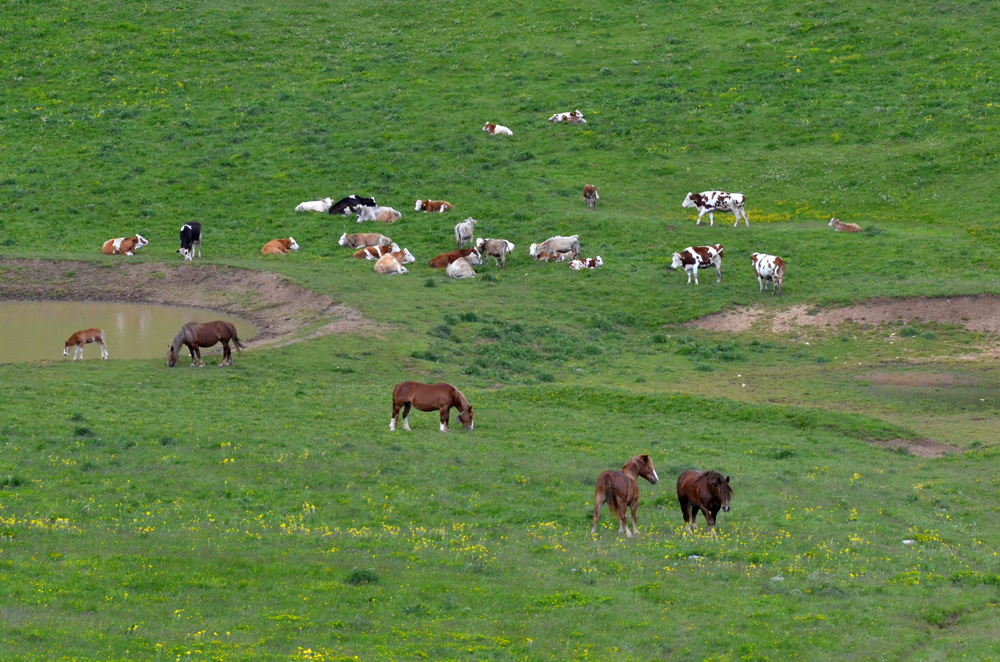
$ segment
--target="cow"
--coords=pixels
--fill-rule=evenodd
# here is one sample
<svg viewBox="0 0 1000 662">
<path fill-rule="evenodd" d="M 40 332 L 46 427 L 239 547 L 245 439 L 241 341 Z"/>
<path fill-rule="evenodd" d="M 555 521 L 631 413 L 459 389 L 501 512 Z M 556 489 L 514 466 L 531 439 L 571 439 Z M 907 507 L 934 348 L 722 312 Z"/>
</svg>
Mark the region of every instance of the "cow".
<svg viewBox="0 0 1000 662">
<path fill-rule="evenodd" d="M 733 227 L 737 227 L 741 216 L 748 228 L 749 222 L 744 208 L 745 202 L 745 195 L 738 193 L 730 193 L 719 191 L 708 191 L 698 194 L 689 192 L 682 204 L 682 208 L 696 207 L 700 213 L 696 225 L 700 225 L 701 219 L 704 214 L 708 213 L 710 217 L 710 225 L 714 225 L 714 211 L 727 212 L 732 213 L 737 220 Z"/>
<path fill-rule="evenodd" d="M 102 248 L 102 252 L 107 255 L 120 255 L 133 256 L 137 250 L 149 244 L 148 240 L 137 234 L 132 237 L 128 238 L 123 237 L 119 238 L 110 239 L 103 244 Z"/>
<path fill-rule="evenodd" d="M 853 233 L 862 232 L 862 228 L 855 224 L 841 222 L 839 219 L 831 218 L 831 220 L 827 227 L 833 227 L 835 231 Z"/>
<path fill-rule="evenodd" d="M 780 257 L 755 252 L 751 256 L 753 267 L 758 279 L 761 293 L 766 290 L 766 282 L 772 281 L 772 295 L 779 293 L 783 293 L 783 282 L 785 275 L 785 261 Z"/>
<path fill-rule="evenodd" d="M 366 198 L 352 194 L 335 203 L 330 206 L 327 212 L 332 215 L 343 215 L 348 216 L 357 213 L 361 207 L 375 207 L 377 204 L 374 198 Z"/>
<path fill-rule="evenodd" d="M 480 253 L 493 258 L 496 266 L 501 267 L 506 267 L 506 255 L 514 250 L 515 246 L 512 242 L 501 239 L 495 239 L 479 238 L 476 243 L 476 247 Z"/>
<path fill-rule="evenodd" d="M 513 132 L 507 127 L 490 122 L 488 122 L 483 126 L 483 131 L 490 133 L 492 135 L 504 135 L 513 136 Z"/>
<path fill-rule="evenodd" d="M 543 253 L 569 253 L 574 258 L 581 258 L 579 238 L 578 234 L 568 237 L 558 236 L 552 237 L 538 244 L 531 244 L 529 248 L 529 253 L 531 257 L 538 259 L 543 259 L 539 256 Z"/>
<path fill-rule="evenodd" d="M 344 233 L 338 241 L 338 245 L 353 248 L 363 248 L 371 246 L 385 246 L 394 245 L 394 242 L 389 238 L 383 235 L 376 233 L 360 233 L 352 234 Z"/>
<path fill-rule="evenodd" d="M 585 269 L 592 269 L 603 266 L 603 259 L 598 255 L 597 257 L 580 260 L 574 260 L 568 263 L 568 267 L 573 270 L 579 271 Z"/>
<path fill-rule="evenodd" d="M 593 210 L 596 210 L 596 204 L 599 197 L 596 187 L 592 185 L 585 185 L 583 194 L 583 198 L 588 206 Z"/>
<path fill-rule="evenodd" d="M 334 203 L 331 198 L 328 197 L 318 201 L 309 201 L 300 203 L 295 209 L 296 212 L 312 211 L 314 212 L 327 213 Z"/>
<path fill-rule="evenodd" d="M 466 243 L 473 244 L 474 238 L 474 227 L 478 220 L 469 217 L 464 221 L 456 225 L 454 231 L 458 250 L 464 247 Z"/>
<path fill-rule="evenodd" d="M 378 260 L 374 266 L 374 271 L 379 274 L 392 275 L 408 273 L 403 264 L 414 262 L 416 258 L 406 249 L 403 250 L 385 254 Z"/>
<path fill-rule="evenodd" d="M 299 246 L 292 237 L 285 239 L 275 239 L 265 244 L 261 251 L 261 255 L 281 255 L 289 252 L 298 250 Z"/>
<path fill-rule="evenodd" d="M 177 252 L 181 254 L 186 261 L 193 261 L 195 250 L 195 246 L 197 246 L 197 257 L 202 257 L 200 248 L 201 244 L 201 236 L 202 232 L 200 223 L 196 222 L 191 222 L 183 225 L 180 231 L 180 240 L 181 246 Z"/>
<path fill-rule="evenodd" d="M 717 283 L 722 281 L 722 258 L 724 249 L 721 243 L 713 246 L 688 247 L 679 253 L 673 253 L 671 269 L 683 268 L 688 274 L 688 284 L 690 284 L 693 273 L 695 285 L 698 285 L 698 269 L 708 268 L 710 266 L 714 266 L 717 272 Z"/>
<path fill-rule="evenodd" d="M 454 207 L 450 202 L 433 200 L 416 200 L 415 211 L 434 212 L 442 213 L 450 210 Z"/>
<path fill-rule="evenodd" d="M 466 258 L 460 258 L 446 266 L 446 275 L 451 278 L 458 279 L 474 278 L 476 274 L 472 267 Z"/>
<path fill-rule="evenodd" d="M 65 343 L 64 350 L 64 356 L 69 356 L 70 347 L 74 347 L 73 357 L 73 361 L 83 357 L 83 349 L 85 344 L 92 343 L 96 343 L 100 346 L 101 352 L 101 358 L 104 360 L 108 359 L 109 354 L 105 342 L 105 333 L 102 329 L 96 328 L 88 329 L 75 332 Z"/>
<path fill-rule="evenodd" d="M 569 260 L 573 257 L 573 253 L 569 251 L 565 252 L 547 251 L 542 251 L 535 256 L 534 256 L 537 261 L 548 262 L 560 262 Z"/>
<path fill-rule="evenodd" d="M 353 257 L 359 259 L 378 260 L 381 256 L 392 252 L 396 252 L 400 250 L 398 246 L 394 243 L 390 246 L 374 246 L 362 248 L 353 254 Z"/>
<path fill-rule="evenodd" d="M 360 223 L 366 221 L 374 221 L 392 223 L 401 218 L 402 214 L 398 211 L 390 207 L 380 206 L 371 207 L 367 206 L 363 206 L 358 209 L 357 214 L 357 222 Z"/>
<path fill-rule="evenodd" d="M 482 263 L 481 254 L 475 247 L 463 248 L 436 256 L 429 261 L 430 268 L 445 268 L 450 264 L 458 259 L 463 258 L 467 260 L 470 264 L 478 265 Z"/>
<path fill-rule="evenodd" d="M 564 121 L 575 124 L 583 124 L 587 123 L 583 116 L 582 112 L 579 110 L 575 110 L 571 112 L 556 113 L 547 120 L 550 122 L 559 123 Z"/>
</svg>

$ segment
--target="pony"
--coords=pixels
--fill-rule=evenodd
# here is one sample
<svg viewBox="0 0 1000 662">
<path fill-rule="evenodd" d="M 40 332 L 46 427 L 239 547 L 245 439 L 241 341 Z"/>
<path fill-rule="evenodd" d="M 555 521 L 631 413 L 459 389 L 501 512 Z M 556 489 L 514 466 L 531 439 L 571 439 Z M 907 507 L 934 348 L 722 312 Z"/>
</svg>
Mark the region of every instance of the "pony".
<svg viewBox="0 0 1000 662">
<path fill-rule="evenodd" d="M 455 407 L 459 412 L 459 420 L 466 430 L 473 430 L 473 408 L 462 392 L 450 384 L 444 383 L 428 384 L 408 381 L 396 384 L 393 391 L 393 407 L 389 427 L 389 431 L 395 431 L 396 422 L 401 408 L 403 415 L 403 430 L 410 431 L 408 416 L 411 406 L 421 411 L 440 410 L 440 431 L 449 432 L 449 420 L 450 408 Z"/>
<path fill-rule="evenodd" d="M 105 333 L 102 329 L 96 328 L 88 329 L 75 332 L 66 342 L 64 348 L 64 357 L 69 355 L 70 347 L 75 346 L 74 349 L 73 361 L 77 360 L 78 356 L 82 359 L 84 344 L 97 342 L 101 349 L 101 356 L 102 360 L 108 359 L 108 351 L 105 342 Z"/>
<path fill-rule="evenodd" d="M 733 491 L 730 485 L 730 478 L 714 471 L 687 470 L 680 474 L 677 483 L 677 496 L 689 531 L 693 532 L 698 528 L 695 521 L 699 509 L 703 513 L 708 524 L 710 537 L 715 535 L 716 516 L 720 509 L 725 512 L 730 512 L 730 502 Z"/>
<path fill-rule="evenodd" d="M 223 348 L 223 360 L 218 367 L 232 365 L 231 350 L 229 345 L 230 339 L 240 354 L 244 346 L 238 339 L 235 326 L 231 323 L 224 321 L 214 321 L 205 323 L 192 322 L 184 325 L 177 333 L 168 347 L 167 360 L 168 367 L 174 367 L 178 360 L 181 346 L 185 345 L 189 348 L 192 360 L 191 367 L 195 366 L 196 355 L 200 367 L 205 367 L 200 351 L 200 347 L 210 347 L 221 341 Z"/>
<path fill-rule="evenodd" d="M 631 508 L 632 521 L 635 534 L 638 535 L 636 512 L 639 500 L 639 493 L 637 479 L 640 475 L 652 484 L 657 484 L 658 478 L 653 463 L 648 454 L 635 455 L 624 464 L 621 471 L 604 471 L 598 477 L 595 492 L 595 502 L 591 535 L 596 534 L 602 505 L 607 502 L 620 521 L 619 534 L 623 532 L 629 537 L 633 537 L 627 523 L 627 508 Z"/>
</svg>

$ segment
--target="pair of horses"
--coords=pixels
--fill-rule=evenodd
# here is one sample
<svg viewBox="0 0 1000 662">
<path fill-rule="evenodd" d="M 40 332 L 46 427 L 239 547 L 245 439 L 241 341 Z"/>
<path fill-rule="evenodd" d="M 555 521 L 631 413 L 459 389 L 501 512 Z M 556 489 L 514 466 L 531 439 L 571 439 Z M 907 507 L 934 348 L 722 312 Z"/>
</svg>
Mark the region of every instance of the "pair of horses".
<svg viewBox="0 0 1000 662">
<path fill-rule="evenodd" d="M 592 534 L 596 534 L 602 506 L 606 503 L 620 521 L 619 534 L 624 532 L 627 537 L 633 537 L 627 522 L 627 510 L 631 509 L 633 533 L 638 534 L 636 515 L 639 498 L 637 478 L 641 476 L 653 484 L 658 483 L 658 475 L 648 454 L 635 455 L 619 471 L 604 471 L 598 477 L 595 493 Z M 709 535 L 714 536 L 716 519 L 719 510 L 729 513 L 732 490 L 729 483 L 730 479 L 715 471 L 688 470 L 680 474 L 677 483 L 677 496 L 688 530 L 694 532 L 697 527 L 695 520 L 700 509 L 709 525 Z"/>
</svg>

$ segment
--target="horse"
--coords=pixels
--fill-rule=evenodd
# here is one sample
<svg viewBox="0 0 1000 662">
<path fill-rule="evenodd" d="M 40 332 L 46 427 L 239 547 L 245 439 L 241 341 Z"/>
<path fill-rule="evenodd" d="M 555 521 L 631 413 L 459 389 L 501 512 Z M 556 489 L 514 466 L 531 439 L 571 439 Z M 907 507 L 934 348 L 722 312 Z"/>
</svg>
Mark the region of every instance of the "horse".
<svg viewBox="0 0 1000 662">
<path fill-rule="evenodd" d="M 473 430 L 473 408 L 461 391 L 447 383 L 426 384 L 410 381 L 397 383 L 393 391 L 393 407 L 389 427 L 389 431 L 394 431 L 399 412 L 403 409 L 403 430 L 410 431 L 408 416 L 411 406 L 421 411 L 440 410 L 440 431 L 449 432 L 449 418 L 450 410 L 453 406 L 460 412 L 459 419 L 465 430 Z"/>
<path fill-rule="evenodd" d="M 708 524 L 710 537 L 715 535 L 716 516 L 720 509 L 725 512 L 730 512 L 730 502 L 733 491 L 730 485 L 730 478 L 716 471 L 687 470 L 680 474 L 677 483 L 677 496 L 689 531 L 693 532 L 698 528 L 695 521 L 699 509 L 703 513 Z"/>
<path fill-rule="evenodd" d="M 168 347 L 167 360 L 168 367 L 174 367 L 178 360 L 181 346 L 185 345 L 189 348 L 192 360 L 191 367 L 195 367 L 195 357 L 201 368 L 205 367 L 200 351 L 200 347 L 210 347 L 221 341 L 223 348 L 223 359 L 219 367 L 232 365 L 231 351 L 229 344 L 230 339 L 240 354 L 244 347 L 238 339 L 235 325 L 225 321 L 214 321 L 205 323 L 192 322 L 184 325 L 177 333 Z"/>
<path fill-rule="evenodd" d="M 70 348 L 74 346 L 74 350 L 73 361 L 83 357 L 84 344 L 96 342 L 101 347 L 101 360 L 108 359 L 108 351 L 105 342 L 105 333 L 102 329 L 96 328 L 88 329 L 75 332 L 66 342 L 64 348 L 64 356 L 68 356 Z"/>
<path fill-rule="evenodd" d="M 619 534 L 624 531 L 628 538 L 632 536 L 627 523 L 627 508 L 631 508 L 632 521 L 635 534 L 638 535 L 636 512 L 639 500 L 639 493 L 637 479 L 640 475 L 652 484 L 657 484 L 658 478 L 652 461 L 647 453 L 635 456 L 625 463 L 621 471 L 605 471 L 600 474 L 597 480 L 593 518 L 592 535 L 596 533 L 602 505 L 606 502 L 620 521 Z"/>
</svg>

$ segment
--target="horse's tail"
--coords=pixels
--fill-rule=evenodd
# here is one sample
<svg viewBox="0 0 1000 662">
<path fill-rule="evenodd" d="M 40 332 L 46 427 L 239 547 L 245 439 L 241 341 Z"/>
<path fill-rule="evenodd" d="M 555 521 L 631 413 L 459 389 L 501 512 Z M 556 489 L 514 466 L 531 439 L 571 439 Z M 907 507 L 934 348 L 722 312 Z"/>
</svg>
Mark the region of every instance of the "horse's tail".
<svg viewBox="0 0 1000 662">
<path fill-rule="evenodd" d="M 237 336 L 236 328 L 233 325 L 233 330 L 232 341 L 239 354 L 241 355 L 241 350 L 245 347 L 240 341 Z"/>
<path fill-rule="evenodd" d="M 612 474 L 608 473 L 600 475 L 598 489 L 603 492 L 606 501 L 613 512 L 618 515 L 620 510 L 619 503 L 619 498 L 616 493 Z"/>
</svg>

